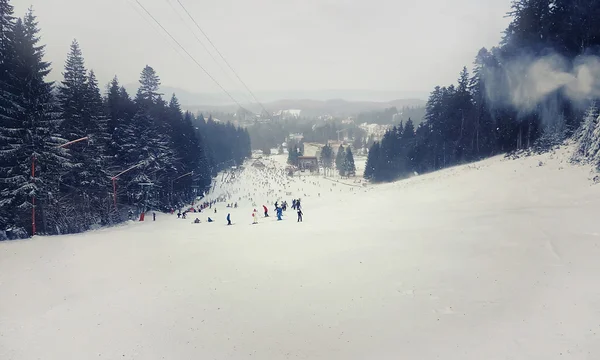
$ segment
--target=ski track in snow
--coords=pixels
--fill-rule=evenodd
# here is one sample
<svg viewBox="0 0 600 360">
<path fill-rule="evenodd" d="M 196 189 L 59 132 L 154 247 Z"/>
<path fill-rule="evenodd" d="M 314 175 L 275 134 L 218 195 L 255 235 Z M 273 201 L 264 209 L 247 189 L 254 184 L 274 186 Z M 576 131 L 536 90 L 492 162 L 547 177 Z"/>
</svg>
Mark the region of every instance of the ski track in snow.
<svg viewBox="0 0 600 360">
<path fill-rule="evenodd" d="M 569 147 L 554 153 L 513 160 L 498 157 L 389 184 L 361 186 L 348 179 L 327 179 L 304 175 L 290 179 L 283 173 L 285 156 L 266 158 L 267 171 L 254 168 L 249 160 L 242 173 L 222 175 L 209 199 L 229 193 L 240 208 L 229 209 L 223 204 L 181 220 L 172 215 L 157 214 L 157 222 L 135 223 L 79 234 L 0 243 L 0 359 L 464 359 L 600 359 L 600 244 L 598 225 L 600 186 L 590 186 L 590 167 L 569 165 Z M 295 212 L 289 207 L 280 223 L 276 219 L 273 202 L 301 198 L 305 222 L 297 224 Z M 251 226 L 253 208 L 262 214 L 262 204 L 268 206 L 270 215 Z M 234 226 L 226 226 L 226 214 L 230 212 Z M 197 215 L 203 223 L 190 224 Z M 365 164 L 357 159 L 358 173 Z M 205 223 L 209 215 L 215 223 Z"/>
</svg>

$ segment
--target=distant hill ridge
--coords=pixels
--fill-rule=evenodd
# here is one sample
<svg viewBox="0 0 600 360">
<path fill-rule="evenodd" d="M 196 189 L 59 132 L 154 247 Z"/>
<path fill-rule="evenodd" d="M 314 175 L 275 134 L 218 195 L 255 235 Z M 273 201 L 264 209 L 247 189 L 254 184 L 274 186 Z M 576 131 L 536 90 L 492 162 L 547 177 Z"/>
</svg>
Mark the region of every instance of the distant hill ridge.
<svg viewBox="0 0 600 360">
<path fill-rule="evenodd" d="M 337 92 L 333 91 L 315 91 L 281 92 L 281 96 L 277 98 L 277 92 L 261 94 L 256 94 L 259 100 L 267 99 L 261 103 L 271 112 L 289 109 L 295 109 L 302 110 L 302 116 L 309 116 L 327 114 L 339 116 L 345 116 L 354 115 L 361 112 L 380 110 L 394 106 L 399 109 L 406 106 L 411 107 L 425 106 L 426 101 L 418 97 L 394 98 L 388 101 L 366 100 L 359 100 L 361 95 L 367 99 L 377 97 L 383 97 L 387 95 L 401 95 L 406 92 L 376 91 L 372 92 L 364 91 L 341 90 Z M 175 92 L 183 108 L 192 111 L 205 111 L 236 112 L 238 107 L 225 94 L 211 93 L 195 93 L 182 89 L 164 86 L 159 90 L 167 101 Z M 241 93 L 231 93 L 246 109 L 257 113 L 262 110 L 258 104 L 244 101 L 248 96 L 244 97 Z M 126 88 L 133 97 L 137 90 L 137 84 L 127 84 Z M 344 97 L 322 98 L 328 95 L 337 95 L 338 93 Z M 297 97 L 293 95 L 304 96 Z"/>
</svg>

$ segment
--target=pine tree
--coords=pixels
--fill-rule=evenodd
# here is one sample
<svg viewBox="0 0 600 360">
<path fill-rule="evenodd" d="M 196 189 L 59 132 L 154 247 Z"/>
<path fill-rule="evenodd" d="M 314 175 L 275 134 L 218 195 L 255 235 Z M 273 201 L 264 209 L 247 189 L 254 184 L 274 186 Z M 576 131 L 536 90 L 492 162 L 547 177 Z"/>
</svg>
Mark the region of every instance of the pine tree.
<svg viewBox="0 0 600 360">
<path fill-rule="evenodd" d="M 137 93 L 135 101 L 140 106 L 148 106 L 149 103 L 155 103 L 162 94 L 158 93 L 160 85 L 160 79 L 153 68 L 147 65 L 146 65 L 141 74 L 140 81 L 139 79 L 140 86 Z"/>
<path fill-rule="evenodd" d="M 105 102 L 106 112 L 108 117 L 107 126 L 107 130 L 109 134 L 113 134 L 122 120 L 123 119 L 122 112 L 123 114 L 123 109 L 120 103 L 120 89 L 119 82 L 117 76 L 115 76 L 109 85 L 108 91 Z"/>
<path fill-rule="evenodd" d="M 136 146 L 137 138 L 132 120 L 136 110 L 135 105 L 124 88 L 119 86 L 116 76 L 111 83 L 105 102 L 106 113 L 108 117 L 108 126 L 110 138 L 109 144 L 107 150 L 108 162 L 107 166 L 112 176 L 115 175 L 131 166 L 135 164 L 128 158 L 130 150 Z M 127 176 L 125 176 L 123 181 L 119 180 L 119 184 L 123 184 L 127 182 Z"/>
<path fill-rule="evenodd" d="M 598 145 L 599 139 L 594 138 L 594 134 L 597 127 L 600 114 L 598 109 L 593 103 L 587 110 L 581 126 L 576 135 L 575 138 L 577 146 L 573 156 L 575 160 L 582 158 L 593 158 L 600 147 Z"/>
<path fill-rule="evenodd" d="M 376 180 L 376 175 L 378 168 L 380 152 L 380 146 L 379 142 L 376 142 L 370 147 L 363 177 L 367 180 Z"/>
<path fill-rule="evenodd" d="M 415 160 L 414 158 L 415 154 L 416 140 L 416 136 L 413 121 L 409 118 L 406 123 L 402 135 L 402 142 L 404 147 L 403 152 L 404 157 L 405 155 L 405 167 L 404 171 L 402 175 L 406 175 L 415 172 Z"/>
<path fill-rule="evenodd" d="M 89 139 L 84 151 L 89 155 L 86 160 L 86 166 L 90 174 L 90 178 L 80 186 L 86 188 L 90 209 L 90 217 L 89 222 L 92 224 L 97 222 L 96 216 L 100 217 L 100 224 L 105 225 L 111 221 L 110 215 L 113 210 L 111 207 L 112 202 L 108 195 L 110 188 L 110 175 L 108 171 L 109 159 L 107 155 L 110 136 L 107 130 L 107 126 L 108 120 L 104 111 L 104 106 L 97 80 L 93 71 L 90 71 L 87 78 L 86 101 L 86 112 L 90 123 L 88 135 Z"/>
<path fill-rule="evenodd" d="M 340 145 L 336 154 L 335 163 L 336 168 L 341 174 L 344 170 L 345 151 L 343 145 Z"/>
<path fill-rule="evenodd" d="M 16 65 L 15 63 L 16 59 L 14 39 L 14 25 L 13 8 L 8 0 L 0 0 L 0 127 L 5 127 L 2 122 L 15 120 L 14 113 L 17 107 L 16 101 L 19 93 L 14 87 L 13 71 Z"/>
<path fill-rule="evenodd" d="M 10 87 L 19 91 L 12 119 L 6 117 L 2 117 L 0 152 L 0 165 L 1 193 L 0 208 L 8 210 L 10 218 L 5 218 L 7 228 L 12 227 L 17 237 L 32 233 L 31 210 L 35 208 L 37 231 L 41 233 L 49 232 L 53 234 L 57 224 L 51 224 L 53 215 L 57 212 L 56 200 L 59 196 L 57 186 L 62 171 L 70 166 L 66 151 L 56 147 L 65 141 L 56 135 L 56 127 L 57 123 L 51 82 L 46 82 L 45 78 L 49 72 L 50 64 L 43 61 L 44 46 L 40 46 L 36 19 L 31 9 L 22 20 L 18 20 L 14 28 L 14 61 L 11 68 Z"/>
<path fill-rule="evenodd" d="M 62 122 L 61 126 L 65 138 L 70 141 L 78 139 L 88 134 L 89 119 L 85 111 L 87 91 L 88 86 L 87 81 L 87 71 L 85 67 L 82 53 L 78 42 L 73 40 L 66 62 L 63 74 L 64 78 L 60 87 L 58 97 L 60 102 L 62 113 Z"/>
<path fill-rule="evenodd" d="M 105 224 L 109 222 L 110 203 L 109 192 L 110 187 L 105 154 L 109 138 L 107 131 L 107 121 L 99 88 L 94 73 L 86 70 L 82 53 L 78 43 L 74 39 L 66 61 L 63 81 L 59 89 L 59 99 L 61 107 L 63 121 L 61 125 L 63 136 L 70 141 L 76 140 L 87 137 L 87 141 L 81 141 L 68 146 L 75 166 L 71 171 L 64 175 L 62 184 L 64 193 L 69 194 L 69 199 L 75 206 L 75 216 L 70 218 L 68 231 L 75 232 L 86 230 L 95 224 Z"/>
<path fill-rule="evenodd" d="M 3 199 L 8 196 L 9 186 L 6 182 L 8 175 L 5 169 L 11 169 L 8 165 L 11 150 L 9 129 L 15 126 L 17 121 L 15 114 L 18 108 L 17 102 L 18 92 L 14 87 L 13 71 L 16 65 L 15 63 L 16 57 L 14 45 L 14 25 L 13 8 L 8 0 L 0 0 L 0 206 L 0 229 L 8 229 L 10 224 L 11 210 L 6 202 L 5 204 Z M 0 230 L 0 241 L 7 237 L 3 230 Z"/>
<path fill-rule="evenodd" d="M 350 147 L 347 147 L 346 150 L 345 157 L 343 165 L 343 172 L 345 176 L 354 176 L 356 171 L 356 168 L 354 159 L 353 154 Z"/>
<path fill-rule="evenodd" d="M 159 78 L 151 67 L 147 66 L 143 70 L 140 77 L 140 87 L 137 93 L 135 102 L 138 109 L 133 121 L 133 129 L 137 135 L 136 149 L 129 149 L 131 163 L 143 162 L 144 166 L 140 168 L 143 174 L 136 182 L 146 182 L 151 180 L 155 181 L 160 177 L 170 172 L 176 172 L 175 165 L 175 156 L 169 134 L 171 132 L 167 125 L 166 119 L 167 113 L 166 104 L 157 92 L 160 85 Z M 153 177 L 146 177 L 151 173 Z"/>
<path fill-rule="evenodd" d="M 333 162 L 334 158 L 333 151 L 332 147 L 327 143 L 321 150 L 321 155 L 320 160 L 325 172 L 327 173 L 333 166 Z"/>
<path fill-rule="evenodd" d="M 470 80 L 469 89 L 473 103 L 473 126 L 471 143 L 473 148 L 474 159 L 478 159 L 482 157 L 491 155 L 494 151 L 494 126 L 489 104 L 485 82 L 486 73 L 487 75 L 496 64 L 492 55 L 486 48 L 481 48 L 474 62 L 473 76 Z"/>
</svg>

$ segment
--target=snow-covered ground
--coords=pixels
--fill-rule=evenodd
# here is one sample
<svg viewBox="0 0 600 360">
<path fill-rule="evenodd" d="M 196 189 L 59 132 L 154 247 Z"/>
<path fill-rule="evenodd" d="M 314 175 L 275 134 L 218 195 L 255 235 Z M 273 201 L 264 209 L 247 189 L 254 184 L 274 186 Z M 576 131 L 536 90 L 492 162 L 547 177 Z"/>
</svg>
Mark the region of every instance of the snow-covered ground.
<svg viewBox="0 0 600 360">
<path fill-rule="evenodd" d="M 487 359 L 600 359 L 600 185 L 592 185 L 590 167 L 569 165 L 567 148 L 554 153 L 515 160 L 495 158 L 386 185 L 361 186 L 350 181 L 304 176 L 289 179 L 281 174 L 286 155 L 266 159 L 267 171 L 249 166 L 229 182 L 219 184 L 212 196 L 231 194 L 241 207 L 232 210 L 219 203 L 216 212 L 198 214 L 203 223 L 191 224 L 194 214 L 183 220 L 161 213 L 155 222 L 138 223 L 71 236 L 39 237 L 31 240 L 0 243 L 0 359 Z M 279 223 L 273 215 L 252 226 L 251 209 L 261 210 L 263 202 L 272 210 L 275 199 L 291 199 L 301 197 L 305 222 L 298 224 L 290 208 Z M 225 226 L 226 211 L 230 210 L 234 226 Z M 213 217 L 214 223 L 205 223 L 207 215 Z"/>
</svg>

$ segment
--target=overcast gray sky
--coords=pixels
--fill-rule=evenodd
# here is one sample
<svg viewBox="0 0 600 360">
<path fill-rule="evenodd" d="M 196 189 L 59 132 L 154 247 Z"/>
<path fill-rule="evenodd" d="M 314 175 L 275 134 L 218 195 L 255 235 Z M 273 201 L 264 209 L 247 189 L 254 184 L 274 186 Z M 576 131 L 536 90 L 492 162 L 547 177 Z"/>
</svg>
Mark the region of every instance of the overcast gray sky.
<svg viewBox="0 0 600 360">
<path fill-rule="evenodd" d="M 389 90 L 428 92 L 436 85 L 444 85 L 455 82 L 462 65 L 471 65 L 479 47 L 496 45 L 508 21 L 504 16 L 509 9 L 510 0 L 208 0 L 179 0 L 184 4 L 246 83 L 255 91 L 348 89 Z M 137 81 L 141 69 L 147 64 L 155 68 L 165 85 L 197 92 L 220 92 L 219 88 L 188 58 L 154 25 L 133 0 L 12 0 L 17 15 L 21 16 L 31 4 L 40 23 L 43 44 L 47 45 L 47 59 L 53 63 L 52 79 L 59 80 L 70 43 L 74 37 L 79 41 L 88 67 L 95 70 L 102 84 L 107 83 L 116 73 L 123 84 Z M 175 0 L 139 0 L 226 89 L 234 91 L 243 88 L 231 74 L 225 74 L 209 56 L 192 35 L 192 29 L 203 39 Z"/>
</svg>

